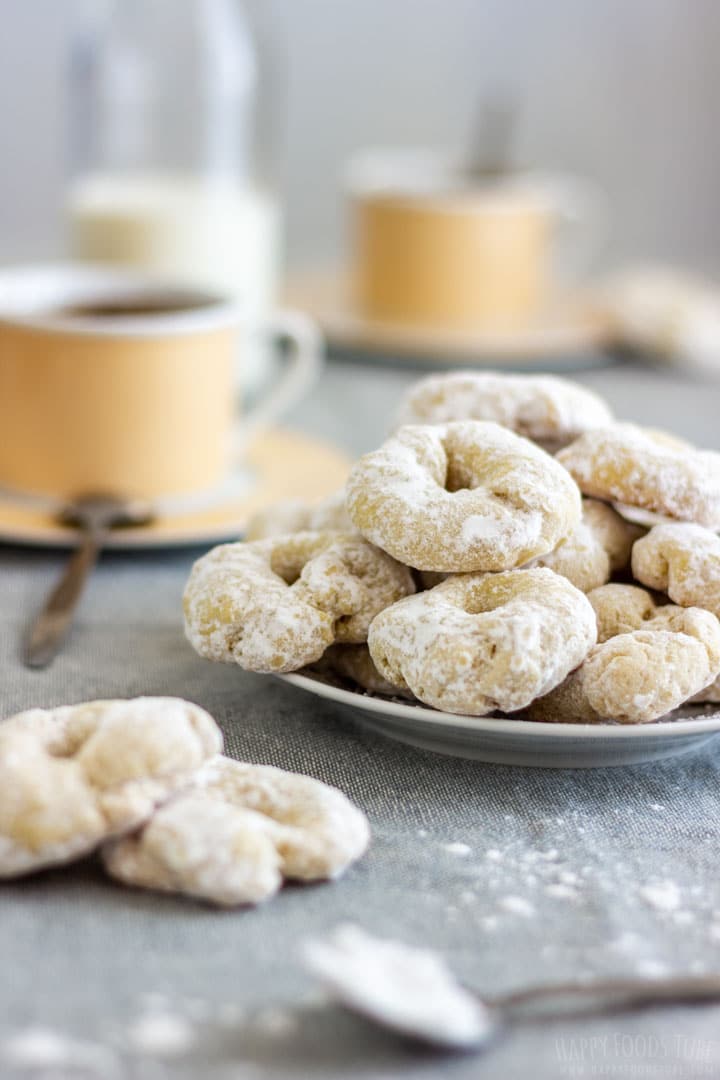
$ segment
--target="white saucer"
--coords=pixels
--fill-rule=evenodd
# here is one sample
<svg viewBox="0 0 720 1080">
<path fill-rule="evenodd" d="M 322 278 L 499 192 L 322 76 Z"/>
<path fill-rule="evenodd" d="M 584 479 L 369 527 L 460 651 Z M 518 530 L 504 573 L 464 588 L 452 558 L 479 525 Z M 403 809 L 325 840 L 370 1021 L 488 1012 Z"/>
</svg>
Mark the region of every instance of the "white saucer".
<svg viewBox="0 0 720 1080">
<path fill-rule="evenodd" d="M 552 724 L 500 718 L 460 716 L 434 710 L 430 708 L 341 688 L 305 674 L 290 674 L 277 677 L 295 686 L 351 710 L 356 721 L 378 733 L 425 750 L 497 764 L 551 768 L 582 768 L 616 766 L 650 762 L 696 750 L 720 733 L 720 712 L 716 706 L 688 706 L 677 710 L 662 721 L 644 725 L 586 724 Z"/>
<path fill-rule="evenodd" d="M 252 514 L 277 501 L 292 498 L 315 502 L 338 490 L 345 482 L 350 462 L 342 452 L 327 443 L 292 431 L 278 429 L 264 432 L 249 448 L 242 462 L 216 491 L 189 497 L 178 497 L 158 501 L 156 518 L 148 526 L 112 530 L 105 546 L 116 549 L 154 548 L 215 543 L 238 538 Z M 57 501 L 14 497 L 3 492 L 0 496 L 0 541 L 32 546 L 71 547 L 77 544 L 78 532 L 57 523 Z"/>
</svg>

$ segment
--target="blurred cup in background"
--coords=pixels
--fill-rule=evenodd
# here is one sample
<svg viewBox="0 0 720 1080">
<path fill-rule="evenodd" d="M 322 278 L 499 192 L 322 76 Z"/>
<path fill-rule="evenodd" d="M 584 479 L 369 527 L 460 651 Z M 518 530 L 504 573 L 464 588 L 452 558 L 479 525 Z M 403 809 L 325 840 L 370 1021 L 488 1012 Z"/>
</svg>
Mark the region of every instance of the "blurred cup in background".
<svg viewBox="0 0 720 1080">
<path fill-rule="evenodd" d="M 532 320 L 577 280 L 597 248 L 603 227 L 604 200 L 590 183 L 572 176 L 514 172 L 483 178 L 471 175 L 452 155 L 419 150 L 368 151 L 354 158 L 347 172 L 346 186 L 352 213 L 351 276 L 354 305 L 360 314 L 370 320 L 422 326 L 467 329 L 522 323 Z"/>
<path fill-rule="evenodd" d="M 304 395 L 317 373 L 320 361 L 319 337 L 312 323 L 298 312 L 276 312 L 267 318 L 265 333 L 288 342 L 292 350 L 283 376 L 249 412 L 243 412 L 237 390 L 237 368 L 250 332 L 258 329 L 239 304 L 204 291 L 117 269 L 60 265 L 2 271 L 0 279 L 0 486 L 18 491 L 71 498 L 94 492 L 146 498 L 206 491 L 221 483 L 249 439 Z"/>
</svg>

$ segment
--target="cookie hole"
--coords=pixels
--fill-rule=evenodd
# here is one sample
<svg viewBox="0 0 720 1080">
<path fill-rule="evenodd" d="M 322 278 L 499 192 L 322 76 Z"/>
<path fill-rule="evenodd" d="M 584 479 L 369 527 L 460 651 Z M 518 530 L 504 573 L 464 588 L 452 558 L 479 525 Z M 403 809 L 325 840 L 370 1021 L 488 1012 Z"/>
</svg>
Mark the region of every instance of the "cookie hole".
<svg viewBox="0 0 720 1080">
<path fill-rule="evenodd" d="M 299 580 L 301 576 L 301 572 L 293 573 L 286 573 L 278 574 L 288 586 L 292 586 L 295 582 Z"/>
<path fill-rule="evenodd" d="M 289 586 L 293 585 L 301 576 L 304 566 L 308 559 L 301 556 L 296 552 L 290 551 L 280 541 L 280 546 L 270 554 L 270 569 Z"/>
<path fill-rule="evenodd" d="M 473 490 L 468 483 L 454 483 L 448 478 L 445 484 L 445 490 L 450 493 L 455 493 L 464 490 Z"/>
<path fill-rule="evenodd" d="M 478 486 L 474 478 L 469 474 L 468 470 L 450 465 L 449 464 L 447 471 L 444 484 L 445 490 L 452 494 L 463 490 L 473 490 Z"/>
</svg>

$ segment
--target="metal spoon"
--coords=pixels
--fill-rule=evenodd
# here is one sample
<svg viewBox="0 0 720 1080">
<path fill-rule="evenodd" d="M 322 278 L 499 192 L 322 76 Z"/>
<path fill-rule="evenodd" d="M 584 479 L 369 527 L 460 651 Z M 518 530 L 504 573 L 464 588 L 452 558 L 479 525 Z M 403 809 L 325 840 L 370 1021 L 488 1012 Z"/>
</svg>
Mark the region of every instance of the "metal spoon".
<svg viewBox="0 0 720 1080">
<path fill-rule="evenodd" d="M 562 1020 L 574 1015 L 598 1015 L 656 1007 L 710 1003 L 720 1001 L 720 974 L 655 977 L 613 977 L 588 981 L 575 981 L 541 984 L 489 999 L 482 999 L 472 990 L 477 1000 L 482 1002 L 494 1017 L 496 1027 L 503 1027 L 531 1018 L 541 1020 Z"/>
<path fill-rule="evenodd" d="M 65 507 L 59 515 L 60 523 L 77 527 L 81 533 L 80 544 L 68 563 L 60 579 L 49 595 L 43 608 L 32 624 L 25 644 L 23 659 L 26 666 L 33 668 L 45 668 L 58 653 L 71 627 L 74 613 L 88 577 L 96 564 L 108 533 L 112 528 L 145 525 L 153 518 L 153 512 L 147 504 L 103 494 L 90 494 L 79 498 Z"/>
<path fill-rule="evenodd" d="M 375 938 L 357 926 L 340 926 L 325 940 L 308 942 L 303 951 L 304 965 L 324 983 L 334 999 L 346 1008 L 397 1034 L 445 1050 L 480 1050 L 501 1031 L 523 1021 L 550 1021 L 655 1006 L 701 1003 L 720 1000 L 720 975 L 675 976 L 666 978 L 610 978 L 593 981 L 549 983 L 486 999 L 458 982 L 438 954 L 397 942 Z"/>
<path fill-rule="evenodd" d="M 469 155 L 463 165 L 464 177 L 471 182 L 480 183 L 502 179 L 512 173 L 512 145 L 516 127 L 518 110 L 517 103 L 511 99 L 500 97 L 483 100 L 477 113 Z"/>
</svg>

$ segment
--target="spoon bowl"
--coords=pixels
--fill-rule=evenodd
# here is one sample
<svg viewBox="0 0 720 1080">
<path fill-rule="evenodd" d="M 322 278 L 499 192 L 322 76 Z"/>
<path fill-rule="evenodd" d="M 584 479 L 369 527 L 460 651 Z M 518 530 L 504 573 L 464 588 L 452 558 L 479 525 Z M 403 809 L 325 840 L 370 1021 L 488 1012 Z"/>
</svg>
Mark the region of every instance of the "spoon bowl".
<svg viewBox="0 0 720 1080">
<path fill-rule="evenodd" d="M 487 999 L 458 982 L 439 954 L 393 941 L 376 938 L 354 925 L 338 926 L 328 939 L 307 943 L 303 953 L 304 965 L 322 981 L 328 991 L 342 1006 L 399 1035 L 447 1051 L 480 1051 L 500 1032 L 527 1020 L 558 1021 L 584 1016 L 652 1007 L 720 1001 L 720 974 L 681 975 L 664 978 L 614 978 L 541 984 Z"/>
</svg>

